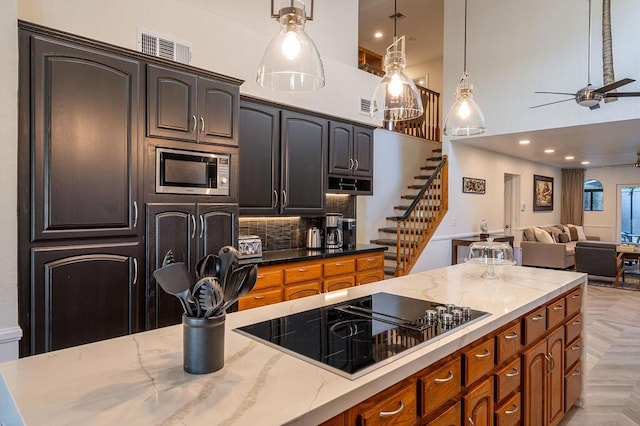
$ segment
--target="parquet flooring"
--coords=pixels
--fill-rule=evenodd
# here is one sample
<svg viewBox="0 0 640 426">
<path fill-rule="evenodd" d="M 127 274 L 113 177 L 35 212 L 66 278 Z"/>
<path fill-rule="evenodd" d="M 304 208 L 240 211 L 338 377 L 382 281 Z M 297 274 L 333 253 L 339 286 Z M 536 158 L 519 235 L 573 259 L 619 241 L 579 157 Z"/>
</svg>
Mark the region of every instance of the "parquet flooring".
<svg viewBox="0 0 640 426">
<path fill-rule="evenodd" d="M 608 425 L 640 425 L 640 292 L 593 285 L 589 285 L 587 292 L 586 313 L 586 408 L 572 408 L 560 425 L 582 426 L 587 425 L 599 426 Z"/>
</svg>

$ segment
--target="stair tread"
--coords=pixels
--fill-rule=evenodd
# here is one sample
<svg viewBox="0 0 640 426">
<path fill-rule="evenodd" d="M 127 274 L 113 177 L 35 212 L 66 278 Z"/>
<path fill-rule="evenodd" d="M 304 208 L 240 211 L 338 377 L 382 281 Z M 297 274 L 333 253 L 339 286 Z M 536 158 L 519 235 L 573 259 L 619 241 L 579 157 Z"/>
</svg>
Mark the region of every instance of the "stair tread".
<svg viewBox="0 0 640 426">
<path fill-rule="evenodd" d="M 382 238 L 384 239 L 377 239 L 369 241 L 373 244 L 391 246 L 396 246 L 398 240 L 394 239 L 386 239 Z M 415 242 L 411 242 L 401 241 L 401 245 L 406 245 L 408 244 L 412 246 L 416 245 L 416 243 Z"/>
<path fill-rule="evenodd" d="M 438 167 L 434 166 L 423 166 L 419 169 L 424 170 L 434 170 Z"/>
<path fill-rule="evenodd" d="M 442 161 L 442 156 L 437 156 L 433 157 L 430 157 L 425 160 L 429 161 Z"/>
<path fill-rule="evenodd" d="M 384 267 L 384 274 L 390 276 L 390 277 L 394 277 L 395 275 L 395 268 L 391 267 Z"/>
<path fill-rule="evenodd" d="M 416 198 L 418 196 L 415 194 L 406 194 L 401 196 L 401 199 L 408 199 L 412 200 Z M 437 188 L 441 187 L 438 184 Z M 422 188 L 421 186 L 418 188 Z"/>
<path fill-rule="evenodd" d="M 432 175 L 416 175 L 418 176 L 414 176 L 414 179 L 424 180 L 428 180 Z"/>
<path fill-rule="evenodd" d="M 393 207 L 395 208 L 393 209 L 402 210 L 408 210 L 410 206 L 411 205 L 397 205 Z M 439 196 L 435 197 L 439 199 Z M 434 207 L 436 207 L 435 205 Z"/>
<path fill-rule="evenodd" d="M 384 257 L 385 258 L 383 259 L 396 261 L 397 259 L 397 254 L 392 252 L 385 252 Z M 403 261 L 407 256 L 402 255 L 401 258 Z"/>
<path fill-rule="evenodd" d="M 433 149 L 432 152 L 438 153 L 442 153 L 442 148 L 436 148 L 438 149 Z"/>
</svg>

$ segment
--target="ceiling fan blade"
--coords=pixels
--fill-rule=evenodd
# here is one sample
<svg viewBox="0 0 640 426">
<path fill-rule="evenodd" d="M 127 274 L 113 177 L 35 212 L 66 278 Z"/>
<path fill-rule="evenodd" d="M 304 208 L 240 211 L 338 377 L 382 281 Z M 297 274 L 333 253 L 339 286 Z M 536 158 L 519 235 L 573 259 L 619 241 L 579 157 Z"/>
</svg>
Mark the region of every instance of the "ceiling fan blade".
<svg viewBox="0 0 640 426">
<path fill-rule="evenodd" d="M 558 101 L 542 104 L 530 107 L 528 108 L 531 109 L 536 108 L 549 105 L 555 104 L 563 102 L 570 101 L 574 100 L 574 98 L 568 98 L 570 99 L 566 99 Z"/>
<path fill-rule="evenodd" d="M 625 78 L 625 79 L 620 80 L 610 84 L 594 90 L 596 92 L 601 93 L 605 93 L 631 83 L 635 81 L 634 79 Z"/>
<path fill-rule="evenodd" d="M 555 94 L 564 95 L 575 96 L 575 93 L 557 92 L 539 91 L 537 91 L 533 93 L 540 94 Z"/>
<path fill-rule="evenodd" d="M 615 92 L 611 93 L 606 93 L 603 95 L 605 98 L 609 98 L 630 97 L 640 97 L 640 92 Z"/>
</svg>

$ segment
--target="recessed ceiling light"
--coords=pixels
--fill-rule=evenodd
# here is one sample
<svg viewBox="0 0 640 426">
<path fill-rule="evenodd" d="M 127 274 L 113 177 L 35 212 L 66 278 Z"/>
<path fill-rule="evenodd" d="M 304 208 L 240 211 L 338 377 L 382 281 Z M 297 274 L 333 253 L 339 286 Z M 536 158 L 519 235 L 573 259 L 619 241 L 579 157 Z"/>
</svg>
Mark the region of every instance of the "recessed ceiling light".
<svg viewBox="0 0 640 426">
<path fill-rule="evenodd" d="M 545 149 L 544 152 L 548 154 L 553 153 L 556 151 L 553 149 Z"/>
<path fill-rule="evenodd" d="M 588 161 L 582 161 L 581 164 L 583 165 L 587 165 L 591 163 Z"/>
<path fill-rule="evenodd" d="M 518 143 L 521 145 L 527 145 L 531 142 L 528 140 L 520 140 Z"/>
<path fill-rule="evenodd" d="M 378 31 L 374 33 L 374 37 L 377 39 L 381 38 L 383 37 L 383 33 L 379 31 Z"/>
<path fill-rule="evenodd" d="M 576 157 L 573 156 L 565 156 L 565 160 L 572 160 Z"/>
</svg>

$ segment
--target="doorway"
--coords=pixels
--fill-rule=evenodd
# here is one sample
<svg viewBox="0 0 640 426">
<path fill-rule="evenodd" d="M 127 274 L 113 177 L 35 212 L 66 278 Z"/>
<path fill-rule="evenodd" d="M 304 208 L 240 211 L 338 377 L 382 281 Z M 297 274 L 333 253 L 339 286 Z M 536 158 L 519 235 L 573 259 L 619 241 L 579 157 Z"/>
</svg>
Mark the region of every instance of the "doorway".
<svg viewBox="0 0 640 426">
<path fill-rule="evenodd" d="M 514 229 L 518 229 L 520 226 L 520 211 L 519 207 L 520 203 L 520 175 L 504 173 L 504 218 L 503 225 L 505 236 L 514 236 Z"/>
<path fill-rule="evenodd" d="M 633 185 L 618 185 L 617 208 L 618 213 L 617 224 L 617 239 L 621 242 L 636 243 L 640 243 L 640 183 Z"/>
</svg>

